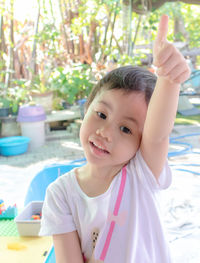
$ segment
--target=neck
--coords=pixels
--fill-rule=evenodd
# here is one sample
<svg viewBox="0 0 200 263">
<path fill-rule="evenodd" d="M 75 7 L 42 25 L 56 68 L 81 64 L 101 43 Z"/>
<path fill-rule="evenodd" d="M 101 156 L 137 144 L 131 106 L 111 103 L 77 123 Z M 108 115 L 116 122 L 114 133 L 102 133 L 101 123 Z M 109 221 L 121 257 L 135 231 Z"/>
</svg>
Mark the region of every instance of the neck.
<svg viewBox="0 0 200 263">
<path fill-rule="evenodd" d="M 100 167 L 93 165 L 89 163 L 85 166 L 85 171 L 88 177 L 98 180 L 111 181 L 119 172 L 122 169 L 123 165 L 111 167 Z"/>
<path fill-rule="evenodd" d="M 81 167 L 76 170 L 76 175 L 79 185 L 84 193 L 91 197 L 94 197 L 102 194 L 107 191 L 113 179 L 121 169 L 121 167 L 117 169 L 113 169 L 102 167 L 104 168 L 94 166 L 92 165 L 87 163 L 85 166 Z"/>
<path fill-rule="evenodd" d="M 105 192 L 109 187 L 112 181 L 116 175 L 117 175 L 124 165 L 122 164 L 118 166 L 110 167 L 104 167 L 106 166 L 101 167 L 87 163 L 86 165 L 81 167 L 76 170 L 76 177 L 80 186 L 82 190 L 86 194 L 91 197 L 97 196 Z"/>
</svg>

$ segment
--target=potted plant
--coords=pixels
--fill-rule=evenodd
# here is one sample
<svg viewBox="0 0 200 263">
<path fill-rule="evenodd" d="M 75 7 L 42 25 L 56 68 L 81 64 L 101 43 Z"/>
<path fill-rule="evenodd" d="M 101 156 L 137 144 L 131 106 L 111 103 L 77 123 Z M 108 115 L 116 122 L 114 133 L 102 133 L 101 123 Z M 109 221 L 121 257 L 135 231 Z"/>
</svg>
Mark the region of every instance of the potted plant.
<svg viewBox="0 0 200 263">
<path fill-rule="evenodd" d="M 0 100 L 0 116 L 1 124 L 0 133 L 1 137 L 15 136 L 20 135 L 20 130 L 19 126 L 16 121 L 16 116 L 13 116 L 12 113 L 12 102 L 10 99 L 10 98 L 5 97 L 1 97 Z"/>
<path fill-rule="evenodd" d="M 18 114 L 18 110 L 20 105 L 23 104 L 28 101 L 28 91 L 26 85 L 25 86 L 26 82 L 25 80 L 20 80 L 14 80 L 13 82 L 13 86 L 8 88 L 7 95 L 10 101 L 11 113 L 12 115 L 16 115 Z"/>
<path fill-rule="evenodd" d="M 50 82 L 49 81 L 49 77 L 48 73 L 44 78 L 44 75 L 43 74 L 39 75 L 35 75 L 31 83 L 30 92 L 30 96 L 33 101 L 37 104 L 40 104 L 44 109 L 46 113 L 50 113 L 52 110 L 53 97 L 53 93 Z"/>
<path fill-rule="evenodd" d="M 10 103 L 11 103 L 9 99 L 5 97 L 0 97 L 0 117 L 7 117 L 10 113 L 10 108 L 11 110 Z"/>
<path fill-rule="evenodd" d="M 76 104 L 78 100 L 86 98 L 90 92 L 91 89 L 94 84 L 91 67 L 87 65 L 81 64 L 75 64 L 70 67 L 67 68 L 59 67 L 54 70 L 51 75 L 50 78 L 52 89 L 55 92 L 56 96 L 61 98 L 67 102 L 67 104 L 71 105 Z"/>
</svg>

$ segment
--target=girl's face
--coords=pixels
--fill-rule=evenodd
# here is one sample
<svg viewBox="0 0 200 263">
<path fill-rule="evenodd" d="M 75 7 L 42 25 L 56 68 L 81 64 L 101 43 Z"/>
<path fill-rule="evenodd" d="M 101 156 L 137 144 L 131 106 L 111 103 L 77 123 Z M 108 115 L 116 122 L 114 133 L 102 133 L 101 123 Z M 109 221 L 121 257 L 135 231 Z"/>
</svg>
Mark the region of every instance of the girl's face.
<svg viewBox="0 0 200 263">
<path fill-rule="evenodd" d="M 141 139 L 144 123 L 146 117 L 147 107 L 144 96 L 144 94 L 135 92 L 126 93 L 121 90 L 114 89 L 112 90 L 104 90 L 97 95 L 87 110 L 80 131 L 80 138 L 88 163 L 101 167 L 106 166 L 120 167 L 127 163 L 135 154 L 139 147 Z"/>
</svg>

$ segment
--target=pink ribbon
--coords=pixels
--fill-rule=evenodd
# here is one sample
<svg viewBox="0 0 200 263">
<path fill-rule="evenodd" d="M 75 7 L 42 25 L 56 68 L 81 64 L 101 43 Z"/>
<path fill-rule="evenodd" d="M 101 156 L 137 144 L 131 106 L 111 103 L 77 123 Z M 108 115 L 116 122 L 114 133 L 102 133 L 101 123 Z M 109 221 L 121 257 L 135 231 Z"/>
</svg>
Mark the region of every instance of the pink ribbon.
<svg viewBox="0 0 200 263">
<path fill-rule="evenodd" d="M 110 212 L 109 212 L 107 220 L 109 221 L 107 222 L 111 222 L 113 221 L 117 223 L 118 225 L 123 226 L 126 220 L 127 215 L 127 211 L 124 211 L 119 214 L 115 216 L 115 215 Z"/>
</svg>

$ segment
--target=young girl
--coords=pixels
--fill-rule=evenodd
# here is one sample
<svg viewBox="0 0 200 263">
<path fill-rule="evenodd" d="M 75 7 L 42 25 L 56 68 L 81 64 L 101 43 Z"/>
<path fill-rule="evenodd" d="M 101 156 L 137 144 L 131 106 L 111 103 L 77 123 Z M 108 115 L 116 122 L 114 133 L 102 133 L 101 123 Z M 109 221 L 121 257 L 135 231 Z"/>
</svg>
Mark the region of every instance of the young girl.
<svg viewBox="0 0 200 263">
<path fill-rule="evenodd" d="M 179 95 L 180 83 L 184 82 L 189 76 L 190 72 L 186 62 L 178 50 L 166 40 L 168 28 L 168 17 L 164 15 L 161 19 L 158 30 L 158 34 L 154 46 L 154 64 L 157 68 L 158 79 L 151 73 L 141 68 L 129 66 L 116 69 L 107 74 L 94 88 L 89 97 L 87 103 L 85 116 L 80 131 L 80 139 L 87 161 L 86 165 L 75 169 L 59 178 L 48 187 L 44 204 L 41 230 L 40 235 L 52 235 L 54 244 L 57 263 L 81 263 L 85 262 L 94 263 L 166 263 L 171 262 L 168 248 L 159 214 L 158 197 L 159 190 L 167 188 L 171 182 L 171 173 L 166 160 L 167 159 L 169 135 L 173 126 Z"/>
</svg>

